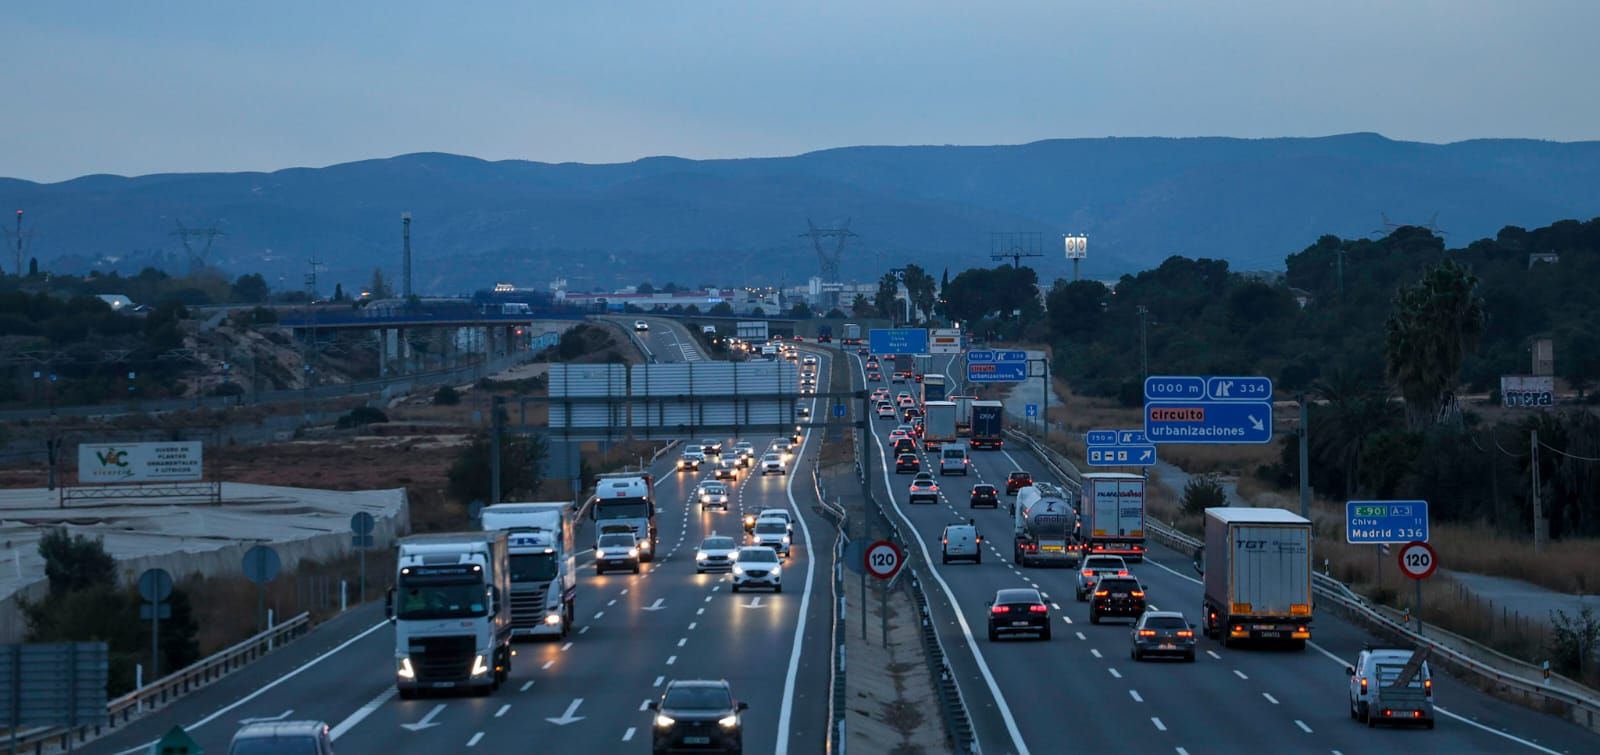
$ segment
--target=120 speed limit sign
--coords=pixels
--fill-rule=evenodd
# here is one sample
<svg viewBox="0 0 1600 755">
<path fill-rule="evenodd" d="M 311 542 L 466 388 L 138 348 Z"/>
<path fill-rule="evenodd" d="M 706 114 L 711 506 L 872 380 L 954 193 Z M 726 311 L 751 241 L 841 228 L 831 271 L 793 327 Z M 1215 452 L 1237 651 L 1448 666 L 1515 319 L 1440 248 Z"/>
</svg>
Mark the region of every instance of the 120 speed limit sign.
<svg viewBox="0 0 1600 755">
<path fill-rule="evenodd" d="M 1399 550 L 1399 565 L 1402 573 L 1411 578 L 1417 580 L 1425 579 L 1431 576 L 1437 567 L 1437 557 L 1433 549 L 1425 542 L 1416 541 L 1407 544 Z"/>
<path fill-rule="evenodd" d="M 868 573 L 877 578 L 886 580 L 893 578 L 903 565 L 904 561 L 904 555 L 900 548 L 888 540 L 879 540 L 869 545 L 864 554 L 865 567 Z"/>
</svg>

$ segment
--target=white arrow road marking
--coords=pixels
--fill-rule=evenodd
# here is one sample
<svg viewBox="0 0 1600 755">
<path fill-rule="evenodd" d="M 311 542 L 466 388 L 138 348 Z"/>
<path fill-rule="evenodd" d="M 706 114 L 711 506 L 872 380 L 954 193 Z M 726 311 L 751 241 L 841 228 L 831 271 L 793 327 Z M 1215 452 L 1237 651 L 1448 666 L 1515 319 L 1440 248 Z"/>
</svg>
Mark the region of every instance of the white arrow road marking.
<svg viewBox="0 0 1600 755">
<path fill-rule="evenodd" d="M 432 720 L 446 708 L 446 704 L 441 703 L 434 706 L 422 719 L 415 723 L 401 724 L 402 727 L 414 732 L 440 725 Z"/>
<path fill-rule="evenodd" d="M 759 596 L 753 596 L 750 603 L 740 605 L 746 608 L 757 608 L 764 607 Z"/>
<path fill-rule="evenodd" d="M 554 724 L 562 726 L 576 722 L 583 719 L 584 717 L 574 715 L 577 710 L 583 701 L 583 698 L 576 698 L 571 702 L 562 716 L 558 718 L 546 718 L 546 720 Z"/>
<path fill-rule="evenodd" d="M 663 608 L 664 599 L 658 597 L 651 606 L 643 607 L 642 610 L 651 611 L 655 611 L 662 610 Z"/>
<path fill-rule="evenodd" d="M 242 719 L 238 720 L 241 725 L 245 725 L 255 723 L 276 722 L 284 720 L 293 713 L 293 709 L 289 709 L 277 715 L 270 717 L 255 717 Z"/>
</svg>

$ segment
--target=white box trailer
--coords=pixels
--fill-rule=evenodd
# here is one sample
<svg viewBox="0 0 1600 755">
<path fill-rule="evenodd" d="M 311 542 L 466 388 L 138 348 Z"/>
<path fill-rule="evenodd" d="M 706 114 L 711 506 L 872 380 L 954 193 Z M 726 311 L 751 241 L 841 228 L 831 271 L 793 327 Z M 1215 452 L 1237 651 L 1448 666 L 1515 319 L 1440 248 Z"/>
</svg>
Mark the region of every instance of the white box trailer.
<svg viewBox="0 0 1600 755">
<path fill-rule="evenodd" d="M 1289 640 L 1303 648 L 1310 635 L 1312 616 L 1312 533 L 1310 521 L 1288 511 L 1272 508 L 1216 507 L 1205 511 L 1205 546 L 1196 554 L 1195 567 L 1204 577 L 1202 624 L 1208 636 L 1222 640 L 1225 645 L 1232 641 L 1251 639 Z"/>
<path fill-rule="evenodd" d="M 1127 559 L 1143 560 L 1146 547 L 1144 527 L 1145 507 L 1145 479 L 1138 475 L 1123 473 L 1088 473 L 1082 475 L 1083 514 L 1085 521 L 1086 554 L 1120 555 Z"/>
<path fill-rule="evenodd" d="M 956 406 L 953 402 L 943 401 L 930 401 L 924 405 L 925 415 L 922 442 L 924 446 L 930 449 L 937 449 L 945 444 L 955 442 L 957 437 L 955 428 L 956 416 Z"/>
<path fill-rule="evenodd" d="M 575 622 L 576 562 L 572 501 L 502 503 L 486 507 L 480 515 L 484 531 L 505 531 L 508 535 L 510 573 L 510 601 L 513 636 L 568 636 Z"/>
<path fill-rule="evenodd" d="M 753 343 L 761 343 L 767 341 L 769 337 L 767 321 L 736 321 L 736 328 L 735 337 Z"/>
</svg>

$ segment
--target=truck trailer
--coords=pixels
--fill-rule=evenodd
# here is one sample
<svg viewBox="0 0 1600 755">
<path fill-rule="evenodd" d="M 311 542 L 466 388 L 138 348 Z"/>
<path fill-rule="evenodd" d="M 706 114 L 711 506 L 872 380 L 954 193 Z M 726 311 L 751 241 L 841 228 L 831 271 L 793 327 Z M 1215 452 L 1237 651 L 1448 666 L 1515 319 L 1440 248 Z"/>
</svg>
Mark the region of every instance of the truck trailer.
<svg viewBox="0 0 1600 755">
<path fill-rule="evenodd" d="M 923 445 L 929 449 L 934 449 L 956 441 L 955 423 L 956 419 L 956 407 L 953 402 L 943 401 L 930 401 L 924 405 L 925 414 L 922 441 Z"/>
<path fill-rule="evenodd" d="M 854 323 L 845 323 L 843 326 L 842 345 L 862 345 L 861 325 Z"/>
<path fill-rule="evenodd" d="M 1123 473 L 1086 473 L 1081 476 L 1086 554 L 1122 555 L 1125 559 L 1143 560 L 1146 546 L 1144 527 L 1145 505 L 1145 479 L 1138 475 Z"/>
<path fill-rule="evenodd" d="M 1004 445 L 1003 431 L 1004 427 L 1003 404 L 999 401 L 971 401 L 970 444 L 973 449 L 1001 449 Z"/>
<path fill-rule="evenodd" d="M 947 399 L 956 404 L 956 428 L 958 437 L 969 437 L 971 433 L 971 417 L 972 403 L 976 400 L 976 396 L 951 396 Z"/>
<path fill-rule="evenodd" d="M 925 376 L 921 386 L 921 403 L 925 404 L 931 401 L 945 401 L 948 391 L 948 380 L 946 376 L 938 374 L 930 374 Z"/>
<path fill-rule="evenodd" d="M 576 568 L 571 501 L 555 502 L 505 503 L 488 506 L 481 512 L 482 526 L 485 531 L 505 531 L 508 535 L 510 574 L 510 601 L 513 637 L 526 636 L 565 637 L 571 632 L 575 620 Z"/>
<path fill-rule="evenodd" d="M 1205 509 L 1205 544 L 1195 555 L 1194 566 L 1204 577 L 1202 616 L 1205 634 L 1225 644 L 1250 639 L 1285 640 L 1302 649 L 1311 636 L 1312 608 L 1312 534 L 1310 521 L 1286 510 L 1270 508 L 1218 507 Z"/>
<path fill-rule="evenodd" d="M 1081 559 L 1080 521 L 1070 492 L 1059 486 L 1048 483 L 1039 482 L 1020 490 L 1013 511 L 1015 537 L 1013 562 L 1022 566 L 1055 565 L 1075 567 Z"/>
<path fill-rule="evenodd" d="M 468 690 L 476 694 L 489 694 L 510 675 L 512 623 L 509 601 L 510 583 L 508 536 L 503 532 L 470 532 L 411 536 L 398 541 L 396 585 L 388 591 L 386 611 L 395 631 L 395 680 L 400 698 L 410 699 L 423 690 Z"/>
</svg>

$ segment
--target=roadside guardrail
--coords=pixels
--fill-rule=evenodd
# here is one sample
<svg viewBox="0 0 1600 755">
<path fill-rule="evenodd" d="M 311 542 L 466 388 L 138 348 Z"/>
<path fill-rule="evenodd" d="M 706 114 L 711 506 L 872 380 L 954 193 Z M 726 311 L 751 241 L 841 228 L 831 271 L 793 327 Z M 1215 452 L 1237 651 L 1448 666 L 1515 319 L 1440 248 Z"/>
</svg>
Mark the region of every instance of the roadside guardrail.
<svg viewBox="0 0 1600 755">
<path fill-rule="evenodd" d="M 832 755 L 843 755 L 846 751 L 845 721 L 846 701 L 846 658 L 845 637 L 846 603 L 843 584 L 844 550 L 849 540 L 846 525 L 846 513 L 842 507 L 829 504 L 820 474 L 820 459 L 813 466 L 811 472 L 814 491 L 825 512 L 835 520 L 837 534 L 833 547 L 831 576 L 833 652 L 830 665 L 830 692 L 828 708 L 829 727 L 824 751 Z"/>
<path fill-rule="evenodd" d="M 281 646 L 306 634 L 312 628 L 309 613 L 301 613 L 273 627 L 107 703 L 108 720 L 103 724 L 41 730 L 17 738 L 13 752 L 22 752 L 30 748 L 38 755 L 43 755 L 47 747 L 65 751 L 126 724 L 149 712 L 153 712 L 257 660 Z"/>
<path fill-rule="evenodd" d="M 1351 620 L 1383 636 L 1428 648 L 1430 661 L 1451 670 L 1455 675 L 1496 696 L 1565 718 L 1592 731 L 1600 732 L 1600 697 L 1550 686 L 1543 678 L 1543 668 L 1495 653 L 1519 667 L 1521 673 L 1509 672 L 1489 665 L 1454 647 L 1437 642 L 1384 614 L 1343 583 L 1325 574 L 1313 572 L 1313 592 L 1319 599 L 1331 603 Z M 1034 452 L 1060 479 L 1078 481 L 1076 466 L 1056 451 L 1019 432 L 1010 431 L 1013 437 Z M 1156 539 L 1177 552 L 1192 556 L 1203 544 L 1200 540 L 1154 520 L 1147 519 L 1146 528 Z M 1487 648 L 1480 648 L 1485 654 L 1495 652 Z"/>
</svg>

